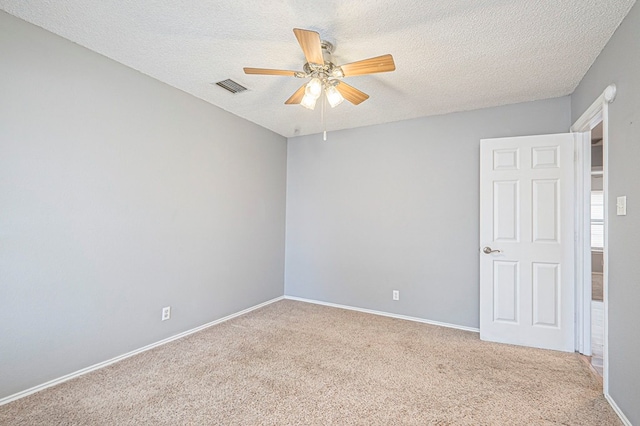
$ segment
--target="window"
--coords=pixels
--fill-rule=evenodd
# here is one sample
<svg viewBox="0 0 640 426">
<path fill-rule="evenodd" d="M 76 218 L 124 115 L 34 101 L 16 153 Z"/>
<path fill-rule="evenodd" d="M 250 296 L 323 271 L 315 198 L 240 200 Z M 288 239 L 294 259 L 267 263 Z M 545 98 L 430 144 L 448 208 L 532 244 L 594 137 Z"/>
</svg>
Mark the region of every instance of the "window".
<svg viewBox="0 0 640 426">
<path fill-rule="evenodd" d="M 604 246 L 604 197 L 603 191 L 591 191 L 591 248 L 602 250 Z"/>
</svg>

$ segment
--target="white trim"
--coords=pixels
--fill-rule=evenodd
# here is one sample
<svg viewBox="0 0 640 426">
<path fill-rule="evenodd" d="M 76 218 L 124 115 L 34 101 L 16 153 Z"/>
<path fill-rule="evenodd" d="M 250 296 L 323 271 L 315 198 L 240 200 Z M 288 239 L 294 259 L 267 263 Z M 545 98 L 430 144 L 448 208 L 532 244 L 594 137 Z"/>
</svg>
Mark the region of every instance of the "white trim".
<svg viewBox="0 0 640 426">
<path fill-rule="evenodd" d="M 595 127 L 602 119 L 602 114 L 603 106 L 613 102 L 615 100 L 617 92 L 617 88 L 615 84 L 610 84 L 603 92 L 580 117 L 576 121 L 570 128 L 570 132 L 585 132 Z"/>
<path fill-rule="evenodd" d="M 603 365 L 603 388 L 605 396 L 609 396 L 609 351 L 608 334 L 609 318 L 609 285 L 608 281 L 609 271 L 609 240 L 608 236 L 609 230 L 609 215 L 608 211 L 610 190 L 609 189 L 609 170 L 608 159 L 609 155 L 608 120 L 608 103 L 603 103 L 602 109 L 603 119 L 603 186 L 604 198 L 603 196 L 604 212 L 603 261 L 603 290 L 604 312 L 604 336 Z"/>
<path fill-rule="evenodd" d="M 625 426 L 633 426 L 631 422 L 625 415 L 609 394 L 605 394 L 604 396 L 620 419 Z"/>
<path fill-rule="evenodd" d="M 130 357 L 189 335 L 245 314 L 281 300 L 286 299 L 338 308 L 411 321 L 466 331 L 480 333 L 478 328 L 463 326 L 396 314 L 319 301 L 291 296 L 281 296 L 254 306 L 170 337 L 108 360 L 77 371 L 17 393 L 0 399 L 0 406 L 64 382 L 123 360 Z M 629 421 L 610 395 L 605 393 L 605 398 L 619 417 L 625 426 L 632 426 L 631 422 Z"/>
<path fill-rule="evenodd" d="M 590 192 L 591 186 L 590 173 L 591 153 L 590 132 L 588 131 L 576 136 L 575 141 L 576 156 L 575 167 L 576 193 L 575 198 L 576 207 L 575 212 L 575 275 L 576 289 L 575 293 L 576 325 L 576 350 L 587 356 L 591 356 L 591 307 L 592 289 L 590 276 L 591 272 L 591 255 L 589 250 L 590 244 L 590 221 L 586 219 L 590 218 L 590 204 L 585 200 L 590 200 Z"/>
<path fill-rule="evenodd" d="M 67 381 L 88 373 L 105 367 L 130 357 L 192 334 L 207 328 L 235 318 L 275 302 L 282 300 L 285 296 L 281 296 L 262 303 L 194 328 L 148 345 L 130 352 L 124 354 L 79 370 L 61 377 L 8 396 L 0 399 L 0 406 L 53 386 Z"/>
<path fill-rule="evenodd" d="M 321 301 L 285 295 L 285 299 L 315 304 L 337 308 L 355 311 L 371 314 L 388 317 L 422 323 L 438 326 L 472 332 L 479 333 L 479 328 L 470 327 L 447 323 L 402 315 L 380 311 L 361 308 L 345 305 L 337 304 Z"/>
<path fill-rule="evenodd" d="M 603 269 L 604 305 L 604 335 L 603 366 L 603 392 L 609 401 L 609 364 L 608 341 L 608 272 L 609 268 L 608 259 L 608 230 L 609 226 L 608 221 L 608 196 L 609 191 L 608 184 L 608 151 L 609 147 L 608 128 L 608 109 L 609 103 L 614 102 L 617 92 L 616 84 L 610 84 L 603 92 L 569 129 L 573 132 L 587 132 L 594 128 L 601 120 L 603 124 L 603 180 L 604 202 L 605 207 L 604 216 L 604 248 L 603 253 L 604 265 Z M 583 268 L 584 264 L 577 266 Z M 583 322 L 583 327 L 588 325 Z M 584 161 L 583 157 L 578 161 Z"/>
</svg>

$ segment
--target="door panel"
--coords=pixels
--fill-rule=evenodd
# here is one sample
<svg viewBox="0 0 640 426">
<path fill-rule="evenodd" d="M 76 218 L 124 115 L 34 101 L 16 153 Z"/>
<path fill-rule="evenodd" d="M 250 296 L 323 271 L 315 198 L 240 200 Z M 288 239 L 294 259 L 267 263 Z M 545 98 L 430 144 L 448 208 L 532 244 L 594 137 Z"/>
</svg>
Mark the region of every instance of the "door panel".
<svg viewBox="0 0 640 426">
<path fill-rule="evenodd" d="M 544 326 L 559 327 L 558 319 L 559 303 L 560 299 L 559 290 L 559 264 L 534 263 L 533 265 L 533 326 Z"/>
<path fill-rule="evenodd" d="M 551 168 L 559 168 L 558 156 L 559 147 L 555 146 L 548 147 L 532 147 L 532 169 Z"/>
<path fill-rule="evenodd" d="M 533 242 L 540 242 L 559 243 L 558 233 L 559 223 L 559 204 L 558 195 L 559 181 L 555 179 L 553 180 L 533 180 L 533 198 L 532 202 L 533 226 Z"/>
<path fill-rule="evenodd" d="M 496 150 L 493 152 L 494 158 L 493 166 L 494 170 L 514 170 L 519 168 L 519 163 L 518 148 L 509 148 L 511 149 Z"/>
<path fill-rule="evenodd" d="M 494 182 L 494 212 L 496 212 L 494 216 L 494 241 L 517 241 L 519 228 L 518 220 L 519 216 L 518 212 L 519 200 L 519 190 L 517 181 Z"/>
<path fill-rule="evenodd" d="M 573 195 L 574 177 L 573 168 L 574 136 L 570 134 L 558 134 L 481 140 L 480 187 L 480 243 L 480 338 L 485 340 L 566 351 L 574 351 L 574 283 L 573 279 L 574 245 L 573 232 L 574 210 Z M 490 252 L 481 251 L 488 246 Z"/>
<path fill-rule="evenodd" d="M 518 294 L 519 284 L 518 263 L 509 261 L 496 261 L 494 264 L 495 271 L 494 272 L 494 321 L 518 323 L 518 311 L 519 299 Z"/>
</svg>

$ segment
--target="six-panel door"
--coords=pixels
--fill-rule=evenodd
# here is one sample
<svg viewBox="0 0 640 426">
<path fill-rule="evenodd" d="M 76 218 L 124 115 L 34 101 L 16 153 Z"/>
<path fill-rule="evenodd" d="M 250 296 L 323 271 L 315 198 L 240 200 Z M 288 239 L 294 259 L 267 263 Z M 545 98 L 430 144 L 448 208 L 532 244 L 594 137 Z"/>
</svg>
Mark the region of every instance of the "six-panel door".
<svg viewBox="0 0 640 426">
<path fill-rule="evenodd" d="M 480 194 L 480 337 L 484 340 L 565 351 L 574 351 L 574 282 L 573 278 L 574 246 L 574 159 L 574 140 L 572 134 L 549 135 L 481 140 Z"/>
</svg>

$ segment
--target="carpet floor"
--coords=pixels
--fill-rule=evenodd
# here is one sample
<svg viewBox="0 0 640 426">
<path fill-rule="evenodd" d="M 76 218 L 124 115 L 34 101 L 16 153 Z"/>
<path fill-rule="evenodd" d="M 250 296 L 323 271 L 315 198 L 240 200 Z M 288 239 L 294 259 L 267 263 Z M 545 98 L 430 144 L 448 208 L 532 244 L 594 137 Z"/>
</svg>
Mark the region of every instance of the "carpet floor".
<svg viewBox="0 0 640 426">
<path fill-rule="evenodd" d="M 305 425 L 622 425 L 602 394 L 601 385 L 576 354 L 533 349 L 483 342 L 474 333 L 288 300 L 283 300 L 247 314 L 0 407 L 0 424 L 6 425 Z"/>
</svg>

